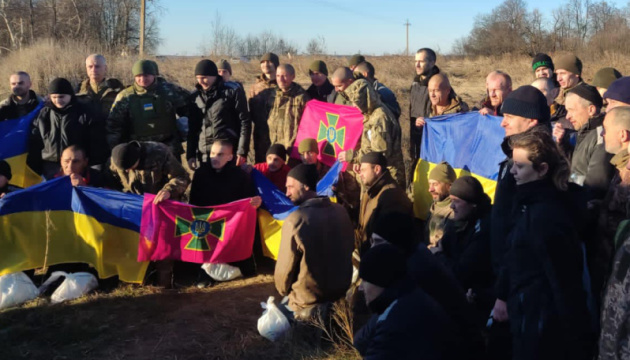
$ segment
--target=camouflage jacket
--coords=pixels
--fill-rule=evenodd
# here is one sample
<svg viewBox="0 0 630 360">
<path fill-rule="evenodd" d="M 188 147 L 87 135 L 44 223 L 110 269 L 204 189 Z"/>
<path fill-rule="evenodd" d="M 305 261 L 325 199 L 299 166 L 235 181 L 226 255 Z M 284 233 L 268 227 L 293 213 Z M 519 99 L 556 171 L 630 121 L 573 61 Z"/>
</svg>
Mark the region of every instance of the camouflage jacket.
<svg viewBox="0 0 630 360">
<path fill-rule="evenodd" d="M 117 94 L 106 123 L 107 141 L 110 148 L 122 143 L 132 140 L 145 141 L 156 141 L 163 142 L 170 146 L 174 153 L 178 156 L 183 152 L 181 141 L 176 125 L 176 115 L 188 117 L 188 99 L 190 96 L 190 92 L 161 78 L 157 77 L 154 83 L 146 89 L 140 86 L 135 83 Z M 167 118 L 165 120 L 169 122 L 168 126 L 171 130 L 167 133 L 148 137 L 140 137 L 135 134 L 133 128 L 133 124 L 131 103 L 134 96 L 144 96 L 152 94 L 154 99 L 158 99 L 163 102 L 164 112 L 155 116 Z M 144 110 L 148 110 L 157 112 L 159 110 L 152 107 Z"/>
<path fill-rule="evenodd" d="M 366 80 L 360 79 L 352 83 L 344 92 L 356 107 L 358 107 L 364 116 L 363 126 L 363 131 L 360 144 L 360 148 L 356 154 L 349 154 L 349 156 L 354 163 L 358 163 L 363 155 L 373 151 L 383 153 L 387 159 L 388 163 L 388 168 L 392 176 L 402 188 L 406 188 L 405 177 L 405 171 L 401 146 L 401 130 L 398 122 L 388 108 L 382 104 L 375 90 L 368 84 Z"/>
<path fill-rule="evenodd" d="M 158 142 L 140 142 L 141 146 L 141 152 L 140 163 L 135 170 L 126 171 L 117 167 L 111 161 L 110 168 L 112 174 L 122 187 L 122 191 L 141 195 L 145 193 L 156 194 L 161 190 L 165 190 L 171 193 L 170 200 L 180 201 L 190 182 L 189 175 L 167 146 Z"/>
<path fill-rule="evenodd" d="M 256 82 L 250 88 L 248 104 L 253 127 L 252 135 L 253 141 L 250 142 L 250 148 L 248 162 L 253 163 L 264 162 L 267 150 L 271 144 L 269 141 L 269 128 L 267 122 L 268 117 L 274 102 L 277 86 L 275 79 L 266 79 L 263 73 L 256 78 Z"/>
<path fill-rule="evenodd" d="M 96 114 L 98 114 L 98 119 L 104 121 L 107 119 L 113 104 L 119 92 L 124 89 L 124 85 L 119 80 L 111 78 L 113 79 L 106 79 L 97 85 L 97 92 L 94 91 L 90 83 L 90 79 L 86 79 L 79 84 L 76 94 L 78 100 L 82 103 L 91 105 Z"/>
<path fill-rule="evenodd" d="M 599 342 L 599 360 L 621 360 L 630 358 L 630 271 L 630 222 L 626 219 L 619 227 L 617 233 L 623 242 L 616 254 L 613 263 L 613 268 L 608 283 L 602 306 L 601 319 L 601 330 Z"/>
<path fill-rule="evenodd" d="M 297 135 L 298 128 L 306 103 L 309 99 L 305 90 L 298 83 L 292 83 L 289 89 L 285 92 L 278 88 L 276 94 L 273 106 L 268 118 L 270 144 L 274 144 L 278 143 L 284 145 L 290 155 Z"/>
<path fill-rule="evenodd" d="M 437 111 L 436 106 L 431 105 L 431 110 L 430 117 L 457 113 L 468 112 L 469 108 L 467 104 L 458 96 L 453 94 L 453 90 L 451 90 L 452 97 L 450 95 L 451 101 L 448 107 L 440 112 Z"/>
<path fill-rule="evenodd" d="M 440 241 L 444 236 L 444 233 L 447 225 L 453 217 L 453 211 L 450 206 L 451 204 L 451 200 L 449 196 L 443 200 L 438 202 L 433 202 L 430 209 L 429 217 L 427 221 L 425 230 L 426 234 L 425 238 L 428 242 L 427 246 L 430 248 L 437 246 Z"/>
</svg>

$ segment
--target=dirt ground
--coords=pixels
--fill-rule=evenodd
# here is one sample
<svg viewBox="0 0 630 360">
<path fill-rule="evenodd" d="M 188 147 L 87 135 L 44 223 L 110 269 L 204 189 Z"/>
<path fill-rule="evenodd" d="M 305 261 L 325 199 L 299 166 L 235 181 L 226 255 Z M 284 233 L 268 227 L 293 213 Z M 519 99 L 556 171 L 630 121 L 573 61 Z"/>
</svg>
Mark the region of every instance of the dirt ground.
<svg viewBox="0 0 630 360">
<path fill-rule="evenodd" d="M 276 293 L 270 271 L 255 277 L 218 284 L 211 288 L 201 289 L 190 287 L 177 290 L 169 290 L 125 284 L 110 293 L 96 293 L 71 302 L 51 305 L 47 299 L 37 299 L 21 307 L 0 312 L 0 359 L 86 359 L 176 359 L 180 360 L 223 359 L 357 359 L 356 354 L 350 349 L 343 349 L 330 345 L 321 350 L 307 344 L 288 341 L 273 343 L 258 335 L 257 320 L 262 314 L 260 303 Z"/>
</svg>

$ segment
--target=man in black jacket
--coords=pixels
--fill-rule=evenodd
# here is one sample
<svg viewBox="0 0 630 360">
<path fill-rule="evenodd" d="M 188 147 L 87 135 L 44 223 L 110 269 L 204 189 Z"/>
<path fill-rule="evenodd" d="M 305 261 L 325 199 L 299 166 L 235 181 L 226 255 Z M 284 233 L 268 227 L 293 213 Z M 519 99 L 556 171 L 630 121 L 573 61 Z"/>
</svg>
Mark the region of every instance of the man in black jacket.
<svg viewBox="0 0 630 360">
<path fill-rule="evenodd" d="M 310 98 L 310 99 L 314 99 L 319 101 L 326 102 L 329 95 L 333 92 L 334 88 L 328 79 L 328 71 L 327 66 L 325 62 L 320 60 L 316 60 L 311 63 L 309 67 L 309 74 L 312 83 L 306 91 Z"/>
<path fill-rule="evenodd" d="M 229 140 L 236 151 L 236 165 L 240 166 L 246 162 L 251 132 L 251 121 L 247 106 L 247 100 L 243 89 L 234 83 L 230 82 L 224 82 L 222 77 L 218 76 L 217 66 L 211 61 L 206 59 L 199 62 L 195 69 L 195 74 L 198 84 L 196 85 L 197 91 L 192 94 L 186 158 L 191 169 L 197 169 L 199 160 L 203 163 L 209 161 L 210 148 L 214 141 L 221 139 Z"/>
<path fill-rule="evenodd" d="M 0 121 L 15 119 L 25 115 L 33 111 L 42 100 L 35 92 L 31 90 L 31 82 L 29 74 L 23 71 L 19 71 L 11 75 L 9 80 L 11 89 L 11 95 L 6 99 L 0 103 Z"/>
<path fill-rule="evenodd" d="M 374 314 L 365 326 L 358 331 L 354 339 L 354 345 L 364 359 L 446 359 L 452 359 L 456 348 L 453 336 L 455 325 L 439 303 L 413 284 L 407 277 L 407 271 L 404 254 L 397 248 L 389 244 L 380 244 L 367 251 L 361 261 L 359 272 L 362 282 L 360 286 L 364 292 L 367 305 Z"/>
<path fill-rule="evenodd" d="M 507 237 L 511 228 L 511 216 L 516 190 L 516 183 L 510 171 L 513 164 L 511 149 L 509 143 L 512 136 L 539 128 L 546 133 L 550 133 L 550 111 L 545 96 L 537 89 L 529 85 L 520 87 L 508 95 L 504 101 L 501 109 L 504 115 L 501 125 L 504 129 L 506 137 L 501 145 L 503 151 L 506 155 L 506 159 L 500 164 L 499 173 L 492 212 L 491 243 L 491 250 L 493 270 L 497 278 L 506 267 L 504 256 L 509 248 Z M 500 284 L 496 283 L 495 290 L 499 294 L 506 294 L 498 296 L 493 310 L 493 318 L 495 323 L 505 323 L 508 319 L 506 299 L 507 299 L 507 284 Z M 493 348 L 494 344 L 491 339 L 489 345 L 489 353 L 498 352 L 497 358 L 510 356 L 505 353 L 510 351 L 508 345 L 507 349 L 504 342 L 497 344 L 500 348 Z M 508 337 L 501 339 L 509 341 L 509 334 L 501 334 Z"/>
</svg>

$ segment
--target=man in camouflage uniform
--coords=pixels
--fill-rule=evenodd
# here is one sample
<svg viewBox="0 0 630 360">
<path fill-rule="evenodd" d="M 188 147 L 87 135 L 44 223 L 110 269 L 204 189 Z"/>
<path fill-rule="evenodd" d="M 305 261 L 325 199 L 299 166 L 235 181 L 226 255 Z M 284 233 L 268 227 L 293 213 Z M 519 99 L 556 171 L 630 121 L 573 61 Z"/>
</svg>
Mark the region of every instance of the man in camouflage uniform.
<svg viewBox="0 0 630 360">
<path fill-rule="evenodd" d="M 298 84 L 293 81 L 295 78 L 295 70 L 290 64 L 283 64 L 278 67 L 276 75 L 276 80 L 278 85 L 272 109 L 267 122 L 269 126 L 269 134 L 270 142 L 274 144 L 278 143 L 284 145 L 287 151 L 291 155 L 293 146 L 297 136 L 298 127 L 306 104 L 309 98 L 305 90 Z"/>
<path fill-rule="evenodd" d="M 353 83 L 355 79 L 353 73 L 351 69 L 347 67 L 343 67 L 336 69 L 331 77 L 331 82 L 335 90 L 328 95 L 327 102 L 332 104 L 353 106 L 351 102 L 343 92 Z"/>
<path fill-rule="evenodd" d="M 359 173 L 360 167 L 359 160 L 366 154 L 372 152 L 380 152 L 384 154 L 388 164 L 387 168 L 392 176 L 402 188 L 405 188 L 405 171 L 401 147 L 401 129 L 390 110 L 382 104 L 375 91 L 366 80 L 360 79 L 355 81 L 340 95 L 345 96 L 360 110 L 364 117 L 363 124 L 363 131 L 360 143 L 360 149 L 356 153 L 352 150 L 341 152 L 339 156 L 339 161 L 347 161 L 354 164 L 353 166 L 355 173 Z"/>
<path fill-rule="evenodd" d="M 261 75 L 256 78 L 256 82 L 251 86 L 249 94 L 249 108 L 253 126 L 252 137 L 253 135 L 252 147 L 248 161 L 250 163 L 257 163 L 264 162 L 266 158 L 266 152 L 270 145 L 272 144 L 269 139 L 269 128 L 267 122 L 271 109 L 273 105 L 277 87 L 276 78 L 276 71 L 279 65 L 279 59 L 277 55 L 272 53 L 267 53 L 260 58 Z"/>
<path fill-rule="evenodd" d="M 107 66 L 105 56 L 98 54 L 91 54 L 86 59 L 86 70 L 88 78 L 82 81 L 79 85 L 76 91 L 76 97 L 79 102 L 92 112 L 95 125 L 98 129 L 99 138 L 94 140 L 98 143 L 94 146 L 107 150 L 101 152 L 105 157 L 100 159 L 96 158 L 90 159 L 92 164 L 101 164 L 105 162 L 109 156 L 109 151 L 106 140 L 105 123 L 108 117 L 113 103 L 118 93 L 124 89 L 123 85 L 118 79 L 110 78 L 106 78 L 107 72 Z"/>
<path fill-rule="evenodd" d="M 147 193 L 156 195 L 154 204 L 169 199 L 180 202 L 190 182 L 190 177 L 179 161 L 165 144 L 157 142 L 143 142 L 133 141 L 124 144 L 120 144 L 113 148 L 109 175 L 114 176 L 110 184 L 125 192 L 141 195 Z M 157 281 L 159 285 L 168 288 L 172 287 L 173 261 L 159 261 L 154 263 L 157 273 Z M 147 276 L 151 276 L 151 272 L 147 272 Z"/>
<path fill-rule="evenodd" d="M 112 148 L 117 145 L 132 140 L 161 142 L 169 146 L 177 159 L 183 152 L 181 137 L 177 129 L 176 120 L 177 114 L 181 117 L 188 116 L 188 110 L 187 101 L 190 94 L 187 90 L 170 83 L 160 77 L 157 64 L 149 60 L 140 60 L 134 64 L 132 71 L 135 78 L 134 84 L 121 91 L 116 98 L 106 123 L 108 145 Z"/>
<path fill-rule="evenodd" d="M 0 122 L 6 120 L 15 119 L 25 115 L 34 110 L 42 100 L 35 92 L 31 90 L 31 80 L 29 74 L 23 71 L 19 71 L 11 75 L 9 81 L 10 81 L 11 95 L 6 99 L 0 103 Z"/>
</svg>

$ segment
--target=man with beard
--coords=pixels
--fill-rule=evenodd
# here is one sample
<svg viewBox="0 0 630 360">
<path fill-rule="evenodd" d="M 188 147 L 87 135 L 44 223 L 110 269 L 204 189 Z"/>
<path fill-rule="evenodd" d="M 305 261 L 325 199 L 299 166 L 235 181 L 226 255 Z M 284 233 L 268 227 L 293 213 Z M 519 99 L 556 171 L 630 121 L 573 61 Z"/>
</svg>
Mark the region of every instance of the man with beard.
<svg viewBox="0 0 630 360">
<path fill-rule="evenodd" d="M 457 177 L 453 168 L 446 162 L 441 162 L 432 169 L 428 177 L 429 191 L 433 199 L 429 214 L 425 231 L 428 242 L 427 247 L 434 248 L 444 235 L 444 231 L 448 222 L 453 218 L 453 211 L 451 208 L 451 203 L 450 192 L 451 184 L 455 181 Z"/>
<path fill-rule="evenodd" d="M 27 114 L 34 110 L 42 100 L 35 92 L 31 90 L 31 80 L 29 74 L 23 71 L 19 71 L 11 75 L 10 78 L 11 95 L 6 99 L 0 103 L 0 122 L 6 120 L 18 118 Z"/>
<path fill-rule="evenodd" d="M 298 208 L 285 219 L 282 228 L 280 247 L 274 273 L 275 287 L 281 295 L 290 297 L 288 306 L 297 320 L 304 320 L 324 314 L 330 303 L 343 297 L 351 284 L 352 272 L 353 229 L 350 218 L 342 206 L 332 203 L 328 197 L 318 197 L 316 192 L 317 172 L 313 165 L 300 164 L 289 172 L 286 185 L 287 195 Z"/>
</svg>

